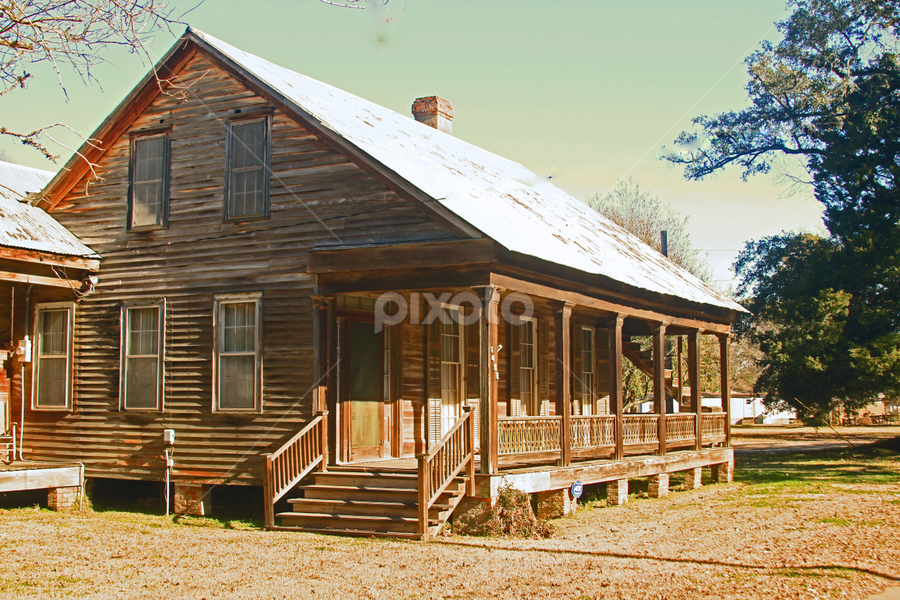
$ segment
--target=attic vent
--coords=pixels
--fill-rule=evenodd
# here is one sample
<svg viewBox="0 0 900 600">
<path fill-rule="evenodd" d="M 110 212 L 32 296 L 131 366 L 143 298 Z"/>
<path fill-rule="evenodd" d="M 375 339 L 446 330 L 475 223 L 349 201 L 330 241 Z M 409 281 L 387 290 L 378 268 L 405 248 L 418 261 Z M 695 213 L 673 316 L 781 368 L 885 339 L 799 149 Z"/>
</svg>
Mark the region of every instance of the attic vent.
<svg viewBox="0 0 900 600">
<path fill-rule="evenodd" d="M 412 112 L 415 119 L 416 120 L 448 134 L 452 134 L 452 121 L 454 117 L 454 110 L 450 102 L 437 96 L 430 96 L 416 99 L 412 106 Z"/>
</svg>

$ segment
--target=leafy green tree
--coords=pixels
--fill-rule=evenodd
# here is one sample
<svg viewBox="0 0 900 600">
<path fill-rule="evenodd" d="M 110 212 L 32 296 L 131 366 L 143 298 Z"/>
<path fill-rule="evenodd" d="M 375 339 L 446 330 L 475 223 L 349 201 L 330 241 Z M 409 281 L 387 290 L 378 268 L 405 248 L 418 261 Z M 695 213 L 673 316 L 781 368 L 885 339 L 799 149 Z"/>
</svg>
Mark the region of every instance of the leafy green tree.
<svg viewBox="0 0 900 600">
<path fill-rule="evenodd" d="M 817 199 L 823 204 L 828 238 L 797 234 L 785 234 L 750 243 L 734 265 L 753 316 L 746 324 L 747 332 L 766 352 L 758 385 L 770 404 L 786 402 L 814 421 L 841 404 L 851 410 L 878 394 L 900 388 L 897 348 L 900 343 L 900 113 L 900 67 L 897 44 L 900 9 L 898 0 L 791 0 L 792 14 L 777 25 L 784 38 L 777 44 L 767 42 L 747 59 L 749 106 L 743 110 L 693 119 L 700 132 L 684 132 L 675 140 L 680 149 L 665 158 L 684 167 L 686 178 L 701 179 L 733 164 L 742 168 L 744 177 L 771 172 L 784 158 L 795 157 L 802 160 Z"/>
</svg>

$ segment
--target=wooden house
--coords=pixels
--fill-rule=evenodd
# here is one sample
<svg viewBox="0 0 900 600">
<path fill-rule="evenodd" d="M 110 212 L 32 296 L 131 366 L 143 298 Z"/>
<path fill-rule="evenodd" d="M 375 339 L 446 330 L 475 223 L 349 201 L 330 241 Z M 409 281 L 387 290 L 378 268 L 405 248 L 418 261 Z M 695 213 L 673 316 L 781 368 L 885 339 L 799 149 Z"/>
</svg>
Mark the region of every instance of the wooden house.
<svg viewBox="0 0 900 600">
<path fill-rule="evenodd" d="M 34 418 L 36 428 L 44 411 L 54 411 L 71 404 L 72 392 L 70 351 L 74 321 L 72 311 L 75 301 L 92 290 L 91 274 L 99 268 L 99 256 L 45 212 L 26 201 L 27 195 L 40 191 L 54 175 L 50 172 L 0 161 L 0 333 L 0 353 L 3 363 L 0 373 L 0 459 L 0 492 L 50 489 L 49 505 L 54 508 L 68 507 L 73 503 L 81 487 L 81 467 L 73 463 L 23 461 L 21 442 L 30 431 L 30 418 Z M 40 403 L 31 407 L 21 401 L 23 380 L 26 389 L 40 387 Z M 39 370 L 32 369 L 36 360 L 44 367 Z"/>
<path fill-rule="evenodd" d="M 728 335 L 740 308 L 620 228 L 523 167 L 451 136 L 453 108 L 439 97 L 418 99 L 411 119 L 189 29 L 150 73 L 93 134 L 100 146 L 81 148 L 101 177 L 76 158 L 49 183 L 38 203 L 103 257 L 94 293 L 75 301 L 71 401 L 34 419 L 25 449 L 34 457 L 83 461 L 89 476 L 164 480 L 168 469 L 179 510 L 206 510 L 209 486 L 227 484 L 264 486 L 268 526 L 425 537 L 441 525 L 465 497 L 491 500 L 502 478 L 543 499 L 559 499 L 574 481 L 607 482 L 620 499 L 630 476 L 655 476 L 664 492 L 668 472 L 714 466 L 720 477 L 730 477 L 732 461 L 726 414 L 700 414 L 699 388 L 683 388 L 664 368 L 662 350 L 666 336 L 686 336 L 692 373 L 698 373 L 698 336 L 717 335 L 727 361 Z M 686 389 L 689 413 L 625 415 L 620 399 L 623 355 L 653 374 L 658 398 Z M 629 341 L 631 335 L 652 335 L 654 352 L 642 352 Z M 26 392 L 26 408 L 41 405 Z M 287 499 L 294 507 L 276 515 Z"/>
</svg>

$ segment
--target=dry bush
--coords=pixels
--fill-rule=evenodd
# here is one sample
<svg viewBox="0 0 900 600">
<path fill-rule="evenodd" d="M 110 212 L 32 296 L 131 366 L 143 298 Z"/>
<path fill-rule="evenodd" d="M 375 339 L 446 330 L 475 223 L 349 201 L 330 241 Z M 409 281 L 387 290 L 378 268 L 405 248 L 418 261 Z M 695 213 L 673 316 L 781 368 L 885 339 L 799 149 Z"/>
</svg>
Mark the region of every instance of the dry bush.
<svg viewBox="0 0 900 600">
<path fill-rule="evenodd" d="M 543 538 L 552 536 L 552 527 L 545 521 L 541 520 L 536 517 L 532 508 L 530 495 L 519 490 L 507 483 L 500 487 L 498 497 L 493 506 L 473 509 L 473 514 L 464 523 L 456 523 L 454 529 L 458 533 L 464 531 L 469 534 L 479 536 L 527 538 Z"/>
</svg>

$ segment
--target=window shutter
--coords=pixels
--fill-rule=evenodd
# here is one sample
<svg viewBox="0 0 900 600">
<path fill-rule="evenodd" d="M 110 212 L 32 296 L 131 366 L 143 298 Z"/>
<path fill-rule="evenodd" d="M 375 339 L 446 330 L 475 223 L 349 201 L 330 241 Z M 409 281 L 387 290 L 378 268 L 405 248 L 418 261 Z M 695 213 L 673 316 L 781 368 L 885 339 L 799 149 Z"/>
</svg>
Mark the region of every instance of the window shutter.
<svg viewBox="0 0 900 600">
<path fill-rule="evenodd" d="M 520 325 L 510 324 L 509 362 L 510 366 L 509 371 L 509 395 L 510 401 L 509 412 L 510 416 L 521 416 L 521 397 L 520 386 L 521 370 Z"/>
<path fill-rule="evenodd" d="M 582 357 L 582 327 L 573 324 L 571 334 L 571 338 L 572 348 L 571 352 L 572 360 L 572 377 L 570 378 L 572 387 L 572 415 L 580 415 L 582 411 L 582 394 L 583 380 Z"/>
<path fill-rule="evenodd" d="M 472 407 L 471 415 L 474 420 L 475 432 L 475 445 L 478 446 L 479 435 L 479 402 L 481 390 L 480 371 L 480 320 L 465 327 L 466 343 L 466 384 L 468 405 Z"/>
<path fill-rule="evenodd" d="M 549 341 L 550 337 L 549 330 L 549 321 L 541 318 L 538 322 L 538 339 L 537 341 L 539 350 L 538 363 L 538 385 L 541 410 L 541 415 L 545 416 L 549 414 L 550 388 L 550 358 Z"/>
<path fill-rule="evenodd" d="M 609 414 L 609 372 L 608 349 L 608 328 L 597 328 L 595 332 L 595 353 L 597 357 L 595 370 L 597 407 L 597 414 Z"/>
<path fill-rule="evenodd" d="M 428 378 L 428 432 L 429 446 L 440 440 L 441 421 L 441 324 L 439 320 L 427 326 L 428 332 L 428 346 L 427 350 L 428 362 L 427 368 Z"/>
</svg>

